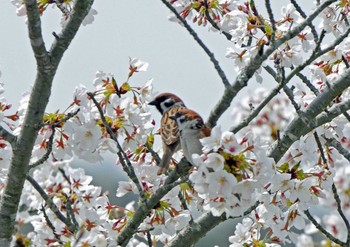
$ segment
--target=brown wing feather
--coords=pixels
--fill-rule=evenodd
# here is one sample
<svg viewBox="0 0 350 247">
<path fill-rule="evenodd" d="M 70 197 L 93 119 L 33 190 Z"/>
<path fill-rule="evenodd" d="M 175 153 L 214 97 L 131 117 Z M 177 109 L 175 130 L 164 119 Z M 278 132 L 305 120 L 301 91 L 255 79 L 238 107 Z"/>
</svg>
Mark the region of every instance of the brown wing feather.
<svg viewBox="0 0 350 247">
<path fill-rule="evenodd" d="M 172 145 L 179 141 L 179 131 L 176 122 L 172 119 L 170 119 L 170 116 L 174 116 L 178 111 L 186 108 L 183 106 L 180 106 L 172 108 L 170 110 L 164 113 L 161 121 L 162 123 L 161 135 L 163 142 L 167 145 Z"/>
</svg>

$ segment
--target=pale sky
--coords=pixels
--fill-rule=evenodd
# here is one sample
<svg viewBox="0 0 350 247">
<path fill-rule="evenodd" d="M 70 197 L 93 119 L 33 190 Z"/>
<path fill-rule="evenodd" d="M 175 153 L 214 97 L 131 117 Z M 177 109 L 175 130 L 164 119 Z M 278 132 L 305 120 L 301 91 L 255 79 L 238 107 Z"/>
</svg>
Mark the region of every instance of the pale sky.
<svg viewBox="0 0 350 247">
<path fill-rule="evenodd" d="M 224 87 L 213 66 L 204 52 L 195 42 L 185 29 L 175 23 L 168 21 L 169 11 L 160 1 L 150 0 L 129 0 L 125 1 L 109 0 L 96 0 L 94 6 L 98 13 L 93 24 L 81 28 L 62 60 L 55 79 L 50 102 L 47 111 L 63 110 L 71 103 L 73 90 L 79 83 L 91 88 L 97 70 L 115 74 L 117 82 L 123 82 L 128 72 L 128 63 L 129 57 L 136 57 L 150 64 L 148 72 L 139 75 L 132 81 L 134 86 L 140 86 L 149 79 L 153 78 L 155 91 L 162 92 L 172 92 L 180 96 L 185 102 L 187 106 L 200 113 L 205 119 L 222 94 Z M 9 0 L 2 0 L 0 4 L 0 70 L 2 74 L 0 79 L 5 85 L 5 97 L 17 108 L 19 99 L 22 93 L 29 90 L 34 81 L 35 73 L 35 63 L 27 35 L 25 18 L 16 16 L 14 7 Z M 223 36 L 212 32 L 208 32 L 208 27 L 196 29 L 207 45 L 213 52 L 227 74 L 229 80 L 233 81 L 235 74 L 232 61 L 224 57 L 226 49 L 231 44 Z M 54 37 L 50 33 L 60 31 L 59 22 L 61 18 L 51 9 L 43 14 L 43 28 L 46 45 L 48 49 Z M 120 171 L 116 169 L 112 159 L 106 164 L 94 165 L 88 164 L 85 168 L 88 174 L 94 173 L 94 181 L 98 184 L 106 179 L 106 173 L 112 176 Z M 220 238 L 228 245 L 227 237 L 235 231 L 232 225 L 220 228 Z M 209 235 L 199 246 L 213 246 L 216 233 Z M 114 197 L 117 183 L 115 179 L 109 177 L 114 182 L 104 185 Z M 288 1 L 272 0 L 273 4 L 279 4 L 273 8 L 277 9 Z M 155 119 L 159 119 L 159 114 L 154 110 Z M 272 87 L 267 81 L 263 86 Z M 253 77 L 251 82 L 259 86 Z M 263 0 L 257 0 L 257 4 Z M 227 126 L 231 125 L 225 122 Z"/>
</svg>

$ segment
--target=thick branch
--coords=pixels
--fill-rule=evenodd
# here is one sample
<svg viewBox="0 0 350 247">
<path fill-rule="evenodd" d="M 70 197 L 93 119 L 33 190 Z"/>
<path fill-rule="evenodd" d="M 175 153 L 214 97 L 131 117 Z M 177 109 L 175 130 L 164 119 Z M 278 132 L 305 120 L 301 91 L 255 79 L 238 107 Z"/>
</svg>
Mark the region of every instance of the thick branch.
<svg viewBox="0 0 350 247">
<path fill-rule="evenodd" d="M 187 246 L 191 246 L 197 242 L 197 241 L 203 237 L 211 230 L 219 224 L 227 219 L 224 213 L 219 217 L 213 216 L 211 212 L 208 212 L 197 219 L 194 223 L 190 224 L 178 233 L 177 235 L 171 242 L 168 246 L 171 247 L 183 247 L 185 242 Z M 254 205 L 245 211 L 243 215 L 235 217 L 229 218 L 230 219 L 239 218 L 247 215 L 251 213 L 255 209 L 256 209 L 260 202 L 256 202 Z"/>
<path fill-rule="evenodd" d="M 19 203 L 27 173 L 32 151 L 43 115 L 50 96 L 53 79 L 60 61 L 64 53 L 77 31 L 83 20 L 90 10 L 93 0 L 81 1 L 77 1 L 72 11 L 72 15 L 68 21 L 59 39 L 55 41 L 52 47 L 50 57 L 46 52 L 43 41 L 41 37 L 41 25 L 39 12 L 36 0 L 25 0 L 28 19 L 28 30 L 31 43 L 37 62 L 37 73 L 35 81 L 30 97 L 27 111 L 24 119 L 23 126 L 19 135 L 16 143 L 13 148 L 13 155 L 7 179 L 7 185 L 2 198 L 0 208 L 0 225 L 5 227 L 0 227 L 0 246 L 9 246 L 10 244 Z"/>
<path fill-rule="evenodd" d="M 169 191 L 179 184 L 175 182 L 178 180 L 178 179 L 187 174 L 190 167 L 188 163 L 184 157 L 179 163 L 177 169 L 171 173 L 165 181 L 164 185 L 157 190 L 151 197 L 151 198 L 143 202 L 137 210 L 133 216 L 128 222 L 127 224 L 120 233 L 117 238 L 117 243 L 122 246 L 126 246 L 129 241 L 132 237 L 137 231 L 140 225 L 150 212 Z"/>
<path fill-rule="evenodd" d="M 41 25 L 40 13 L 37 5 L 37 1 L 35 0 L 29 0 L 25 1 L 27 11 L 28 23 L 28 32 L 30 40 L 31 46 L 33 50 L 37 63 L 40 67 L 40 65 L 46 66 L 44 65 L 49 62 L 48 61 L 49 57 L 45 47 L 45 45 L 42 34 Z"/>
<path fill-rule="evenodd" d="M 270 157 L 274 158 L 277 163 L 291 145 L 303 135 L 304 135 L 314 128 L 323 123 L 319 122 L 320 118 L 316 119 L 316 118 L 321 112 L 325 110 L 335 97 L 348 87 L 350 86 L 350 69 L 341 76 L 339 78 L 330 88 L 326 88 L 323 93 L 311 102 L 307 109 L 301 112 L 289 125 L 287 129 L 280 142 L 276 142 L 271 146 Z M 346 104 L 341 104 L 335 108 L 333 112 L 339 115 L 337 112 L 341 106 L 346 108 Z M 328 117 L 321 114 L 323 120 L 330 119 L 328 115 Z"/>
<path fill-rule="evenodd" d="M 67 49 L 71 42 L 75 36 L 83 21 L 89 12 L 94 1 L 95 0 L 78 0 L 75 5 L 69 17 L 68 21 L 62 31 L 55 40 L 50 49 L 51 61 L 54 66 L 58 66 L 59 63 L 64 53 Z"/>
</svg>

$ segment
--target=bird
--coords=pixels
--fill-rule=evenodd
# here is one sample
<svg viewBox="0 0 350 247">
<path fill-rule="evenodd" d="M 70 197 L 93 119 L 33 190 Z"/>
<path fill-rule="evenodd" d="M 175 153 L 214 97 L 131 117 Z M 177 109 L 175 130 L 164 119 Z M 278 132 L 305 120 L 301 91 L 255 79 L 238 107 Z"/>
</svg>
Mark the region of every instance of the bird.
<svg viewBox="0 0 350 247">
<path fill-rule="evenodd" d="M 163 93 L 156 96 L 151 102 L 147 103 L 156 107 L 158 111 L 162 114 L 160 132 L 161 137 L 162 141 L 163 151 L 163 156 L 160 162 L 159 167 L 157 174 L 165 174 L 168 172 L 169 164 L 171 160 L 173 154 L 180 149 L 180 144 L 179 131 L 175 120 L 171 119 L 179 110 L 186 109 L 184 102 L 177 96 L 171 93 Z"/>
<path fill-rule="evenodd" d="M 171 118 L 176 121 L 180 134 L 180 143 L 185 157 L 193 166 L 193 162 L 192 155 L 195 154 L 202 154 L 202 149 L 203 147 L 200 141 L 202 138 L 210 136 L 211 129 L 205 125 L 203 120 L 201 116 L 196 112 L 192 110 L 186 108 L 178 111 Z"/>
</svg>

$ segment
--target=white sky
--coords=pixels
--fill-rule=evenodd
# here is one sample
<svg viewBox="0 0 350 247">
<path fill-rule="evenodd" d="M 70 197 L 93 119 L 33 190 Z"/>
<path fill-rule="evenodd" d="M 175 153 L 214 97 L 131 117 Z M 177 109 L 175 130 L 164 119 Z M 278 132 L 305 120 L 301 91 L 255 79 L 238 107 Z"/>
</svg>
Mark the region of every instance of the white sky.
<svg viewBox="0 0 350 247">
<path fill-rule="evenodd" d="M 155 90 L 161 92 L 169 91 L 179 95 L 185 102 L 187 106 L 198 112 L 206 119 L 209 113 L 223 92 L 223 86 L 213 66 L 206 55 L 184 28 L 177 24 L 168 21 L 169 10 L 159 1 L 151 0 L 129 0 L 125 1 L 109 0 L 96 0 L 94 6 L 98 13 L 93 24 L 81 28 L 64 56 L 55 78 L 50 102 L 47 111 L 54 111 L 58 109 L 64 110 L 71 103 L 73 90 L 78 84 L 84 84 L 90 89 L 97 70 L 113 73 L 119 83 L 126 79 L 129 57 L 137 57 L 150 63 L 149 71 L 138 75 L 133 81 L 135 86 L 139 86 L 153 77 Z M 25 18 L 16 16 L 14 7 L 9 0 L 2 0 L 0 4 L 0 70 L 2 74 L 0 81 L 5 83 L 5 97 L 17 108 L 19 99 L 22 93 L 29 90 L 34 81 L 35 73 L 35 63 L 27 35 Z M 215 54 L 231 82 L 235 75 L 232 62 L 224 57 L 226 49 L 230 44 L 223 36 L 212 32 L 207 32 L 208 28 L 195 28 L 208 46 Z M 51 9 L 43 15 L 43 28 L 46 45 L 48 49 L 53 39 L 52 32 L 59 33 L 60 29 L 59 23 L 60 17 Z M 106 179 L 106 174 L 101 174 L 101 167 L 89 166 L 90 171 L 94 173 L 95 181 Z M 275 10 L 289 1 L 272 0 Z M 214 245 L 213 234 L 204 241 L 210 246 Z M 111 194 L 115 195 L 116 181 L 109 188 Z M 153 110 L 155 117 L 159 119 L 158 113 Z M 251 83 L 258 87 L 253 77 Z M 113 163 L 108 169 L 116 169 Z M 233 233 L 233 229 L 229 228 L 225 230 Z M 256 0 L 257 4 L 264 1 Z M 265 86 L 271 87 L 268 82 Z M 226 244 L 228 239 L 224 236 Z M 224 124 L 230 126 L 229 122 Z M 279 9 L 276 14 L 280 13 Z"/>
</svg>

